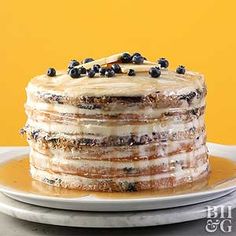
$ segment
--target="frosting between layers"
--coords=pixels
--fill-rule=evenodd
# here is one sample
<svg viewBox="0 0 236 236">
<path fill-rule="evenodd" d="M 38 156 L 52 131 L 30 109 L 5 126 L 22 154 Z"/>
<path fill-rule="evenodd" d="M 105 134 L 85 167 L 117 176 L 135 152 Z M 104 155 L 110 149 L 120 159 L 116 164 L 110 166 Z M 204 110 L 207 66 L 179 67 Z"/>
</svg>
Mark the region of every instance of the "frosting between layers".
<svg viewBox="0 0 236 236">
<path fill-rule="evenodd" d="M 64 114 L 66 113 L 75 114 L 94 115 L 98 114 L 109 115 L 116 115 L 121 113 L 124 114 L 135 114 L 140 115 L 145 114 L 146 117 L 158 117 L 166 112 L 174 112 L 185 111 L 193 109 L 200 108 L 205 106 L 205 100 L 203 100 L 198 104 L 193 104 L 187 107 L 181 108 L 183 107 L 169 108 L 163 108 L 155 109 L 148 107 L 140 109 L 138 106 L 126 107 L 128 108 L 122 110 L 116 109 L 109 111 L 98 109 L 91 109 L 93 110 L 86 109 L 82 109 L 72 105 L 66 104 L 52 104 L 41 102 L 37 102 L 33 101 L 28 97 L 25 107 L 27 109 L 34 109 L 47 112 L 56 112 Z"/>
<path fill-rule="evenodd" d="M 91 138 L 94 134 L 98 138 L 100 138 L 114 135 L 117 136 L 124 136 L 132 134 L 136 135 L 140 135 L 151 134 L 154 132 L 179 132 L 187 130 L 191 128 L 195 128 L 204 127 L 204 116 L 199 117 L 199 118 L 187 123 L 174 123 L 170 122 L 160 123 L 156 122 L 150 124 L 126 125 L 118 125 L 100 124 L 93 124 L 88 122 L 88 124 L 72 123 L 67 124 L 59 123 L 51 121 L 47 121 L 43 122 L 39 120 L 33 120 L 29 118 L 27 124 L 35 129 L 39 129 L 46 132 L 50 132 L 54 133 L 56 132 L 60 133 L 60 136 L 66 136 L 63 134 L 75 134 L 79 136 L 85 138 L 87 137 Z"/>
</svg>

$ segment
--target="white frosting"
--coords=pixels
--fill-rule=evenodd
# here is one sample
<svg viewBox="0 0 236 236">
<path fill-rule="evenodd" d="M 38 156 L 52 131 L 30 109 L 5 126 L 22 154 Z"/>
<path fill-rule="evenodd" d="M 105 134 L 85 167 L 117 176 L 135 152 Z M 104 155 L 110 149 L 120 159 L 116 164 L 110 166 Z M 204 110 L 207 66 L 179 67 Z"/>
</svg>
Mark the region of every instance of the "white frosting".
<svg viewBox="0 0 236 236">
<path fill-rule="evenodd" d="M 91 138 L 94 134 L 96 138 L 100 138 L 115 135 L 120 136 L 124 136 L 132 134 L 143 135 L 148 134 L 152 134 L 152 132 L 163 132 L 167 131 L 170 132 L 185 131 L 191 128 L 199 128 L 204 126 L 204 115 L 192 121 L 187 123 L 183 123 L 163 122 L 162 123 L 156 122 L 144 124 L 130 125 L 120 125 L 119 123 L 116 125 L 111 125 L 104 123 L 100 124 L 92 123 L 79 123 L 81 122 L 75 123 L 57 123 L 52 121 L 46 120 L 48 121 L 43 122 L 39 120 L 33 120 L 29 117 L 27 123 L 30 126 L 35 129 L 40 129 L 46 132 L 51 132 L 60 133 L 60 136 L 66 137 L 67 134 L 77 135 L 79 137 L 89 137 Z M 69 138 L 73 138 L 71 135 Z"/>
</svg>

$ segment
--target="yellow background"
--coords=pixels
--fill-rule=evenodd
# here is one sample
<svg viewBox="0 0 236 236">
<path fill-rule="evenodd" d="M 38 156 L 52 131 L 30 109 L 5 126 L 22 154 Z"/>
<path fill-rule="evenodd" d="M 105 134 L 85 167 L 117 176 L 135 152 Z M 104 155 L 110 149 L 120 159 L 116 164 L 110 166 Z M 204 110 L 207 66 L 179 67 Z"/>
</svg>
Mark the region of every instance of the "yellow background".
<svg viewBox="0 0 236 236">
<path fill-rule="evenodd" d="M 25 139 L 18 134 L 18 130 L 24 125 L 25 119 L 23 104 L 26 98 L 24 89 L 28 81 L 35 75 L 44 73 L 50 65 L 60 70 L 66 67 L 70 59 L 82 59 L 86 57 L 98 58 L 113 53 L 124 51 L 138 51 L 144 54 L 147 58 L 155 60 L 163 56 L 168 58 L 173 69 L 180 63 L 193 70 L 199 71 L 205 74 L 208 87 L 207 110 L 206 118 L 209 141 L 230 144 L 236 144 L 236 78 L 235 74 L 236 68 L 236 0 L 205 0 L 191 1 L 187 0 L 169 1 L 147 0 L 143 1 L 131 0 L 69 1 L 23 1 L 1 1 L 0 16 L 0 64 L 1 72 L 0 95 L 0 145 L 21 145 L 26 144 Z"/>
</svg>

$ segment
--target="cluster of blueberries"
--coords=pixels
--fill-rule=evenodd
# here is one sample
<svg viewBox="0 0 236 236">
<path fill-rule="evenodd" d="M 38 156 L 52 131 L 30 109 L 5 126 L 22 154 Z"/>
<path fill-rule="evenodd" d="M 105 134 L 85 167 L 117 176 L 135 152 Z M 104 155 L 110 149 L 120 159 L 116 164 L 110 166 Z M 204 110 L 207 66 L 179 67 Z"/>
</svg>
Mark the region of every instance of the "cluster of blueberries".
<svg viewBox="0 0 236 236">
<path fill-rule="evenodd" d="M 90 78 L 92 78 L 94 77 L 96 73 L 101 73 L 99 74 L 108 77 L 112 77 L 116 74 L 114 73 L 123 73 L 121 72 L 121 68 L 118 64 L 114 64 L 109 68 L 102 67 L 98 64 L 93 65 L 91 69 L 86 70 L 84 67 L 76 68 L 74 67 L 80 64 L 79 63 L 79 62 L 75 60 L 73 60 L 69 63 L 68 70 L 69 75 L 73 78 L 78 78 L 81 76 L 79 75 L 88 74 L 86 75 Z M 87 63 L 93 61 L 93 59 L 91 58 L 87 58 L 81 63 Z"/>
<path fill-rule="evenodd" d="M 100 75 L 108 77 L 112 77 L 117 73 L 122 73 L 121 67 L 117 64 L 112 64 L 111 68 L 108 68 L 102 67 L 98 64 L 92 65 L 94 66 L 90 69 L 86 70 L 83 66 L 79 68 L 75 67 L 81 64 L 76 60 L 71 60 L 68 66 L 68 74 L 73 78 L 78 78 L 82 75 L 88 74 L 86 75 L 90 78 L 94 77 L 96 73 L 100 73 Z M 135 54 L 131 55 L 128 53 L 123 53 L 123 54 L 120 59 L 121 63 L 126 63 L 143 64 L 146 59 L 147 58 L 143 57 L 140 53 L 133 53 Z M 165 58 L 161 58 L 157 61 L 160 66 L 158 66 L 150 68 L 149 73 L 151 77 L 156 78 L 160 76 L 161 75 L 161 71 L 160 67 L 162 68 L 166 68 L 170 65 L 169 64 L 168 60 Z M 48 76 L 52 77 L 56 75 L 56 70 L 53 68 L 49 68 L 47 72 Z M 185 67 L 181 65 L 175 70 L 179 74 L 184 74 L 185 72 Z M 127 76 L 135 76 L 136 74 L 135 70 L 131 69 L 130 68 L 127 74 L 129 75 Z M 82 65 L 83 64 L 90 62 L 95 60 L 92 58 L 87 58 L 82 61 Z"/>
</svg>

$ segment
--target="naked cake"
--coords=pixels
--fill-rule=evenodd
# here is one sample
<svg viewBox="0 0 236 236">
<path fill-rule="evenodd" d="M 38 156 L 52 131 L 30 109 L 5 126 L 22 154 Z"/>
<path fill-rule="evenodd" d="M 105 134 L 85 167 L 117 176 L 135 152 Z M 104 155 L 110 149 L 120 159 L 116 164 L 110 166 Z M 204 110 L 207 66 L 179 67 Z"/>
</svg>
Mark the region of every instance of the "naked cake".
<svg viewBox="0 0 236 236">
<path fill-rule="evenodd" d="M 71 61 L 66 71 L 57 71 L 50 67 L 46 75 L 37 76 L 30 81 L 27 87 L 27 100 L 25 108 L 28 119 L 24 128 L 31 149 L 30 156 L 30 171 L 33 179 L 58 187 L 92 191 L 122 192 L 133 191 L 138 191 L 150 189 L 154 190 L 173 187 L 198 180 L 208 175 L 209 165 L 206 144 L 206 136 L 204 119 L 206 88 L 203 75 L 198 73 L 187 70 L 184 66 L 180 66 L 175 70 L 168 69 L 169 62 L 165 58 L 161 58 L 156 62 L 151 62 L 138 53 L 131 55 L 126 52 L 95 60 L 88 58 L 80 63 L 75 60 Z"/>
</svg>

